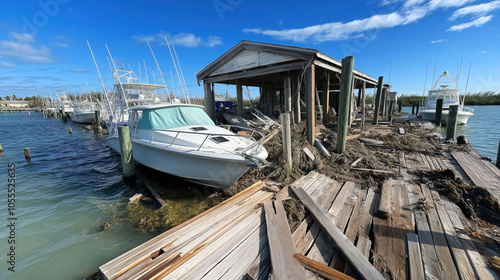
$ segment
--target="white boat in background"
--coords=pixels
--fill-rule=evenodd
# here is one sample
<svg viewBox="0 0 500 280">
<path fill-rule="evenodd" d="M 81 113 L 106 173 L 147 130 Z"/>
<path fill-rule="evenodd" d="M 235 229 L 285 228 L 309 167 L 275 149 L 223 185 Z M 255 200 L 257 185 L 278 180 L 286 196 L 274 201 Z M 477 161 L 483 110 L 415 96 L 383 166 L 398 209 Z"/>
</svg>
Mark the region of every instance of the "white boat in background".
<svg viewBox="0 0 500 280">
<path fill-rule="evenodd" d="M 78 102 L 73 104 L 74 110 L 73 116 L 71 118 L 72 121 L 77 123 L 88 124 L 95 123 L 95 111 L 99 109 L 98 108 L 96 103 L 85 101 L 81 101 L 83 102 Z"/>
<path fill-rule="evenodd" d="M 442 119 L 440 124 L 445 125 L 447 124 L 449 112 L 449 107 L 452 105 L 459 105 L 457 124 L 461 125 L 465 125 L 470 117 L 473 116 L 473 109 L 464 107 L 464 100 L 460 98 L 459 94 L 460 90 L 458 87 L 458 83 L 456 84 L 458 77 L 454 80 L 446 70 L 436 81 L 433 87 L 429 92 L 423 107 L 419 112 L 419 116 L 423 119 L 433 121 L 435 120 L 436 105 L 437 99 L 443 99 Z M 440 80 L 444 78 L 444 82 Z"/>
<path fill-rule="evenodd" d="M 251 167 L 258 168 L 266 163 L 267 152 L 260 142 L 253 138 L 255 131 L 248 135 L 237 135 L 227 128 L 216 126 L 205 112 L 202 106 L 189 104 L 173 103 L 167 104 L 166 103 L 131 107 L 129 110 L 130 116 L 128 123 L 131 139 L 134 159 L 141 164 L 159 171 L 177 176 L 196 183 L 217 188 L 228 188 Z M 110 147 L 120 154 L 119 139 L 117 133 L 109 137 L 108 142 Z"/>
</svg>

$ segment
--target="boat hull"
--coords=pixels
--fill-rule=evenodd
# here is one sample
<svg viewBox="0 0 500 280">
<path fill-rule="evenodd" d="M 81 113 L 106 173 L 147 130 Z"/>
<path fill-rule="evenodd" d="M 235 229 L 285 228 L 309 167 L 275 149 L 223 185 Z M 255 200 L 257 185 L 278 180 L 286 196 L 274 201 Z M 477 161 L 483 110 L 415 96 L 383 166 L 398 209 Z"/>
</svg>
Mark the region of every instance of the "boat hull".
<svg viewBox="0 0 500 280">
<path fill-rule="evenodd" d="M 91 113 L 83 113 L 73 114 L 71 118 L 72 121 L 76 123 L 89 124 L 95 123 L 95 113 L 93 112 Z"/>
<path fill-rule="evenodd" d="M 165 148 L 164 144 L 162 147 L 139 140 L 132 140 L 132 145 L 134 160 L 139 163 L 150 168 L 185 179 L 192 182 L 216 188 L 223 189 L 230 187 L 237 180 L 248 170 L 253 163 L 245 158 L 235 159 L 225 158 L 214 155 L 205 155 L 202 153 L 192 151 L 188 152 L 180 150 Z M 109 147 L 120 154 L 119 138 L 115 136 L 110 136 L 108 140 Z"/>
<path fill-rule="evenodd" d="M 457 119 L 457 124 L 460 125 L 466 125 L 468 121 L 468 119 L 474 114 L 469 112 L 459 111 Z M 433 121 L 435 120 L 435 111 L 433 110 L 423 110 L 419 112 L 419 116 L 421 116 L 421 118 L 426 120 Z M 446 126 L 448 119 L 449 111 L 443 111 L 442 114 L 441 125 Z"/>
</svg>

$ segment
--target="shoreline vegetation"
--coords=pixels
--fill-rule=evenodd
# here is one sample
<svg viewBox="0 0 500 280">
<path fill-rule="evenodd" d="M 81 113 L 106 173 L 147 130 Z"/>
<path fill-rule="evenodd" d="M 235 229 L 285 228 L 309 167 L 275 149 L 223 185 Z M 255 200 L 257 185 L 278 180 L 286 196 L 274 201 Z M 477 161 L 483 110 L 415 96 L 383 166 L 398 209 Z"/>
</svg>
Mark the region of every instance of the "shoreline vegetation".
<svg viewBox="0 0 500 280">
<path fill-rule="evenodd" d="M 485 91 L 483 92 L 470 93 L 465 95 L 461 94 L 460 97 L 461 99 L 464 98 L 464 105 L 468 106 L 481 105 L 500 105 L 500 94 L 493 91 Z M 418 95 L 412 94 L 413 95 L 408 95 L 404 94 L 398 95 L 398 101 L 402 102 L 404 106 L 410 106 L 415 105 L 418 103 L 422 104 L 422 95 Z"/>
</svg>

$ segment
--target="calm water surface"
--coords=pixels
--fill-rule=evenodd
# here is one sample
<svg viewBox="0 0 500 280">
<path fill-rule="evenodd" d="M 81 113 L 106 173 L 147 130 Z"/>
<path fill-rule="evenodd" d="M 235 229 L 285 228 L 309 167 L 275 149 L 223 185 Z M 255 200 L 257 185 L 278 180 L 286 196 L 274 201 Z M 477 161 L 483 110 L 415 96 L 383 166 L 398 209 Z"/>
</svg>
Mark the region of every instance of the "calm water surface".
<svg viewBox="0 0 500 280">
<path fill-rule="evenodd" d="M 43 119 L 39 113 L 25 113 L 0 113 L 0 142 L 4 146 L 5 155 L 0 157 L 0 249 L 0 279 L 81 279 L 96 272 L 99 266 L 157 235 L 165 229 L 154 232 L 145 232 L 138 230 L 125 220 L 115 219 L 126 210 L 128 199 L 141 190 L 134 184 L 124 184 L 122 180 L 120 158 L 109 150 L 104 137 L 100 137 L 81 129 L 77 125 L 51 119 Z M 8 191 L 8 164 L 15 164 L 16 196 L 14 215 L 9 215 L 7 199 Z M 177 194 L 175 200 L 180 200 L 195 204 L 199 201 L 199 196 L 193 197 L 192 193 L 184 197 L 180 194 L 185 188 L 176 186 L 173 191 Z M 11 245 L 15 246 L 15 273 L 9 272 L 8 255 Z M 12 220 L 7 218 L 15 218 L 15 244 L 9 244 L 7 236 L 11 233 L 7 226 Z M 168 177 L 159 176 L 149 183 L 169 187 Z M 32 159 L 30 163 L 25 162 L 23 150 L 26 146 L 31 149 Z M 99 232 L 99 226 L 105 222 L 114 224 L 109 230 Z M 69 135 L 68 128 L 72 128 L 74 135 Z M 152 177 L 158 176 L 153 172 Z"/>
</svg>

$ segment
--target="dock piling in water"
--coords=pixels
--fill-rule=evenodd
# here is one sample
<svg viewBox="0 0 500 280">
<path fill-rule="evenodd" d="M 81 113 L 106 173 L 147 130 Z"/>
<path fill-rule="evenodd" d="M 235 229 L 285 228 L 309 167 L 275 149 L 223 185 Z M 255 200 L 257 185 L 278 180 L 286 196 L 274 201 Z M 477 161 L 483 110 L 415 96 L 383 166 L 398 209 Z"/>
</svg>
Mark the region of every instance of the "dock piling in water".
<svg viewBox="0 0 500 280">
<path fill-rule="evenodd" d="M 443 103 L 443 99 L 438 99 L 436 102 L 436 109 L 435 116 L 435 120 L 434 122 L 436 126 L 441 126 L 442 116 Z"/>
<path fill-rule="evenodd" d="M 354 61 L 354 56 L 349 56 L 342 59 L 340 91 L 339 105 L 337 133 L 337 153 L 341 154 L 345 152 L 346 143 L 346 139 L 349 122 L 349 114 L 350 102 L 352 86 L 352 77 Z"/>
<path fill-rule="evenodd" d="M 72 135 L 72 128 L 68 128 L 69 135 Z"/>
<path fill-rule="evenodd" d="M 131 179 L 135 176 L 135 171 L 134 160 L 132 150 L 132 144 L 130 139 L 129 128 L 126 126 L 119 126 L 118 129 L 120 147 L 121 153 L 121 157 L 123 173 L 124 179 Z"/>
<path fill-rule="evenodd" d="M 0 142 L 0 156 L 3 156 L 4 155 L 4 151 L 3 146 Z"/>
<path fill-rule="evenodd" d="M 95 112 L 95 132 L 96 134 L 100 134 L 102 132 L 102 128 L 100 124 L 101 121 L 100 112 L 101 111 L 97 110 Z"/>
<path fill-rule="evenodd" d="M 419 113 L 420 102 L 417 102 L 416 107 L 416 115 L 420 114 Z"/>
<path fill-rule="evenodd" d="M 458 110 L 459 105 L 450 105 L 449 110 L 446 132 L 446 140 L 453 139 L 455 138 L 456 128 L 457 126 Z"/>
<path fill-rule="evenodd" d="M 30 149 L 28 148 L 24 148 L 24 152 L 25 158 L 28 162 L 31 160 Z"/>
<path fill-rule="evenodd" d="M 500 141 L 499 139 L 499 144 L 497 153 L 496 166 L 496 167 L 500 169 Z M 3 149 L 2 152 L 3 154 Z"/>
</svg>

